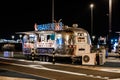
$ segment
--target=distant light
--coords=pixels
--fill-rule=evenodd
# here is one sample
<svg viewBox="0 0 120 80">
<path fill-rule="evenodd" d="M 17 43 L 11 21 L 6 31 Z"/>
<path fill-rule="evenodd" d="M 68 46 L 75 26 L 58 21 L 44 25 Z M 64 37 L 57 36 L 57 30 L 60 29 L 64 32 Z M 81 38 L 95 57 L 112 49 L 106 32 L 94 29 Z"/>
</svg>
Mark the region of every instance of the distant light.
<svg viewBox="0 0 120 80">
<path fill-rule="evenodd" d="M 90 4 L 90 8 L 93 8 L 94 6 L 94 4 Z"/>
<path fill-rule="evenodd" d="M 115 39 L 115 42 L 117 42 L 117 39 Z"/>
<path fill-rule="evenodd" d="M 95 38 L 95 36 L 92 36 L 93 41 Z"/>
<path fill-rule="evenodd" d="M 14 35 L 11 36 L 13 40 L 15 37 Z"/>
<path fill-rule="evenodd" d="M 111 39 L 111 42 L 113 42 L 113 39 Z"/>
<path fill-rule="evenodd" d="M 19 35 L 20 39 L 22 36 L 23 35 Z"/>
</svg>

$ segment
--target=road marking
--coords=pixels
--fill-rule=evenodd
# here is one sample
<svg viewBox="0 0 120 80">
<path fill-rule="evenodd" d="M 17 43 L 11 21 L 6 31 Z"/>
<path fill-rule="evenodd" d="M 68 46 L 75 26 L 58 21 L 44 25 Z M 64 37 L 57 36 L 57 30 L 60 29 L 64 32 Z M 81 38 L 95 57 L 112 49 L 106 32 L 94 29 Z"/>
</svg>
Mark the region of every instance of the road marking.
<svg viewBox="0 0 120 80">
<path fill-rule="evenodd" d="M 34 79 L 26 78 L 14 77 L 1 76 L 0 77 L 1 79 L 0 80 L 36 80 Z"/>
<path fill-rule="evenodd" d="M 44 66 L 40 65 L 40 64 L 51 64 L 51 65 L 53 64 L 49 62 L 35 61 L 34 62 L 39 64 L 39 65 L 31 65 L 27 66 L 29 65 L 25 66 L 27 65 L 21 65 L 17 64 L 15 65 L 21 66 L 34 68 L 38 69 L 42 69 L 46 70 L 59 72 L 69 74 L 78 75 L 85 76 L 88 77 L 86 76 L 90 77 L 104 79 L 109 79 L 109 77 L 103 77 L 99 76 L 89 75 L 81 73 L 78 73 L 66 71 L 59 70 L 46 68 Z M 95 67 L 93 68 L 95 69 L 91 68 L 91 69 L 96 70 L 108 72 L 120 73 L 120 69 L 116 68 L 118 69 L 110 68 L 105 68 L 99 67 L 101 68 Z M 86 67 L 88 66 L 79 66 L 73 65 L 75 66 L 67 64 L 62 64 L 56 63 L 56 65 L 62 65 L 67 66 L 76 67 L 87 68 L 90 66 Z M 34 61 L 20 59 L 13 59 L 13 58 L 10 60 L 14 60 L 28 62 L 32 62 Z M 5 57 L 4 59 L 6 59 Z M 7 59 L 9 59 L 8 57 Z"/>
<path fill-rule="evenodd" d="M 39 66 L 41 65 L 23 65 L 25 67 L 29 67 L 37 69 L 41 69 L 51 71 L 63 73 L 75 75 L 80 76 L 82 76 L 94 78 L 105 79 L 109 79 L 109 77 L 96 76 L 92 75 L 90 76 L 86 74 L 73 72 L 60 70 L 47 68 L 42 66 L 40 68 Z M 17 64 L 17 65 L 22 66 L 18 64 Z"/>
<path fill-rule="evenodd" d="M 105 61 L 107 62 L 120 62 L 120 59 L 119 59 L 110 58 Z"/>
<path fill-rule="evenodd" d="M 81 66 L 79 65 L 80 66 L 73 65 L 75 66 L 67 64 L 62 64 L 56 63 L 56 65 L 58 65 L 69 66 L 74 67 L 87 68 L 88 70 L 88 67 L 90 68 L 89 69 L 97 70 L 102 71 L 109 72 L 120 73 L 120 69 L 116 68 L 118 69 L 110 68 L 105 68 L 99 67 L 101 68 L 97 67 L 93 67 L 95 68 L 91 67 L 91 69 L 89 66 Z M 28 62 L 34 62 L 40 64 L 51 64 L 53 63 L 47 62 L 37 61 L 33 61 L 21 59 L 7 58 L 0 57 L 1 58 L 10 60 L 14 60 Z"/>
<path fill-rule="evenodd" d="M 73 65 L 75 66 L 67 64 L 62 64 L 56 63 L 56 65 L 58 65 L 68 66 L 75 67 L 85 68 L 89 69 L 87 68 L 94 70 L 104 71 L 107 72 L 120 73 L 120 69 L 119 68 L 113 69 L 115 68 L 109 68 L 97 67 L 93 66 L 95 67 L 90 66 L 92 67 L 88 66 L 84 66 L 78 65 L 80 66 L 76 65 Z M 10 60 L 14 60 L 28 62 L 32 62 L 40 64 L 51 64 L 51 65 L 53 64 L 49 62 L 37 61 L 33 61 L 21 59 L 8 58 L 0 57 L 1 58 Z M 40 68 L 40 65 L 39 66 Z"/>
<path fill-rule="evenodd" d="M 43 78 L 53 80 L 57 80 L 55 79 L 46 77 L 33 74 L 28 73 L 30 74 L 23 72 L 21 72 L 14 70 L 4 68 L 0 68 L 2 69 L 10 71 L 18 72 L 19 73 L 26 74 L 34 76 Z M 26 67 L 31 67 L 31 69 L 33 65 L 27 65 L 17 64 L 13 63 L 3 62 L 0 61 L 0 63 L 8 64 L 13 65 Z M 35 64 L 34 66 L 36 66 Z M 40 65 L 39 64 L 39 66 L 40 66 Z M 41 67 L 42 67 L 42 66 L 41 65 Z M 16 79 L 15 78 L 15 80 L 16 80 Z M 24 79 L 23 78 L 23 80 L 24 80 Z"/>
<path fill-rule="evenodd" d="M 54 72 L 52 71 L 57 72 L 58 72 L 62 73 L 75 75 L 80 76 L 82 76 L 94 78 L 105 79 L 106 77 L 98 76 L 90 75 L 90 76 L 87 74 L 79 73 L 67 71 L 60 70 L 47 68 L 41 65 L 42 66 L 38 65 L 25 65 L 12 63 L 2 62 L 0 62 L 1 63 L 13 65 L 19 66 L 28 67 L 36 69 L 39 69 L 51 71 Z M 109 79 L 109 77 L 107 77 L 107 79 Z"/>
<path fill-rule="evenodd" d="M 109 69 L 105 68 L 107 69 L 100 69 L 101 71 L 112 72 L 116 73 L 120 73 L 120 69 Z"/>
<path fill-rule="evenodd" d="M 110 80 L 120 80 L 120 78 L 115 78 L 117 79 L 107 79 Z"/>
</svg>

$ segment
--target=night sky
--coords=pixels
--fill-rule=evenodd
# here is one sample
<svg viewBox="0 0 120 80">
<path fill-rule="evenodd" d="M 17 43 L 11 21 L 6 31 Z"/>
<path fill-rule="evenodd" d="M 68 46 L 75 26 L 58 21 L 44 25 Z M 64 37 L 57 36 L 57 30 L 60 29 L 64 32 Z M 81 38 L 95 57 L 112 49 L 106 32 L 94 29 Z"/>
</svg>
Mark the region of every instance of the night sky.
<svg viewBox="0 0 120 80">
<path fill-rule="evenodd" d="M 0 2 L 0 38 L 9 38 L 16 32 L 33 31 L 34 29 L 34 24 L 37 23 L 38 25 L 41 24 L 51 23 L 52 21 L 52 0 L 13 0 L 15 1 L 9 0 L 5 0 Z M 60 19 L 62 19 L 63 24 L 70 26 L 72 26 L 72 24 L 76 23 L 80 26 L 79 27 L 86 29 L 90 34 L 91 25 L 91 21 L 90 4 L 92 3 L 94 4 L 93 15 L 93 34 L 96 35 L 107 35 L 108 31 L 109 21 L 108 12 L 109 14 L 109 1 L 107 0 L 54 0 L 54 18 L 57 22 Z M 113 32 L 118 31 L 120 31 L 120 0 L 113 0 L 112 7 L 112 30 Z"/>
</svg>

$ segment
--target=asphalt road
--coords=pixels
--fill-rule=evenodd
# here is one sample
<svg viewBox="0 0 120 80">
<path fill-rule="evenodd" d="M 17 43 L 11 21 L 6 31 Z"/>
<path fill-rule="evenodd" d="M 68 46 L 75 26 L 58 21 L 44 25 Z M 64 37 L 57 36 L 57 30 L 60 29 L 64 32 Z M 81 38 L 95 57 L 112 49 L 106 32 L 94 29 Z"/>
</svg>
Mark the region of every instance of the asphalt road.
<svg viewBox="0 0 120 80">
<path fill-rule="evenodd" d="M 120 79 L 120 73 L 118 69 L 120 68 L 115 69 L 113 70 L 117 70 L 112 72 L 112 69 L 114 68 L 110 68 L 106 67 L 106 68 L 91 66 L 85 66 L 87 67 L 79 65 L 63 64 L 58 64 L 60 63 L 53 64 L 49 62 L 32 61 L 25 60 L 21 60 L 7 59 L 0 59 L 0 64 L 1 64 L 0 68 L 2 69 L 13 70 L 11 71 L 26 73 L 24 74 L 36 75 L 36 76 L 41 78 L 42 77 L 47 79 L 56 80 L 105 80 L 116 79 Z M 43 79 L 38 79 L 41 80 Z"/>
<path fill-rule="evenodd" d="M 24 73 L 10 70 L 4 69 L 0 69 L 0 80 L 51 80 L 49 79 L 40 77 L 39 75 L 39 77 L 37 76 Z"/>
</svg>

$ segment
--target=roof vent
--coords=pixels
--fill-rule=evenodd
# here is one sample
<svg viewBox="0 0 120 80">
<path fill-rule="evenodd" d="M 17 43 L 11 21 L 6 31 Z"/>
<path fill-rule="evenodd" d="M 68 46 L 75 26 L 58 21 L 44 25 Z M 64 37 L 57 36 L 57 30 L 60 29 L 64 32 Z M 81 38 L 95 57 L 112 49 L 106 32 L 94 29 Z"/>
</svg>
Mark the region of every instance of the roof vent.
<svg viewBox="0 0 120 80">
<path fill-rule="evenodd" d="M 73 28 L 77 28 L 78 26 L 78 24 L 73 24 L 73 26 L 72 24 Z"/>
<path fill-rule="evenodd" d="M 67 29 L 68 27 L 68 25 L 66 25 L 62 27 L 64 28 L 62 29 Z"/>
</svg>

